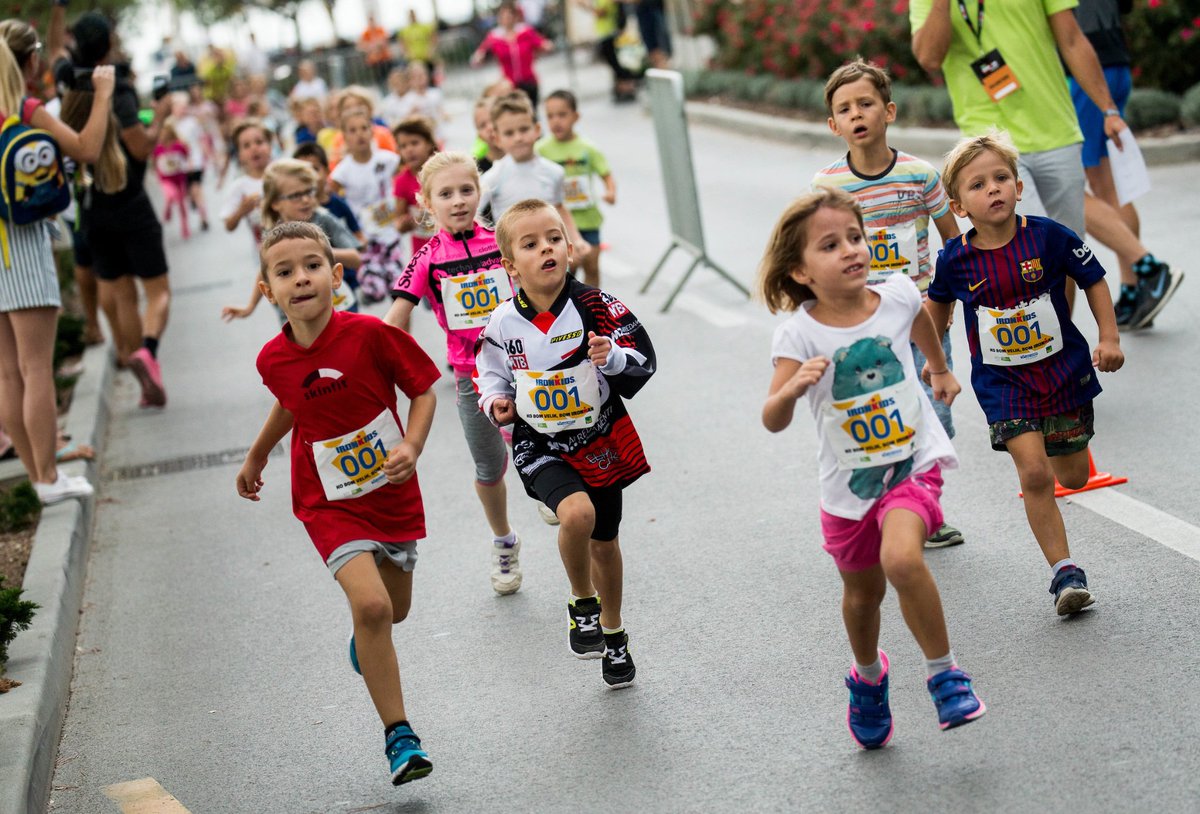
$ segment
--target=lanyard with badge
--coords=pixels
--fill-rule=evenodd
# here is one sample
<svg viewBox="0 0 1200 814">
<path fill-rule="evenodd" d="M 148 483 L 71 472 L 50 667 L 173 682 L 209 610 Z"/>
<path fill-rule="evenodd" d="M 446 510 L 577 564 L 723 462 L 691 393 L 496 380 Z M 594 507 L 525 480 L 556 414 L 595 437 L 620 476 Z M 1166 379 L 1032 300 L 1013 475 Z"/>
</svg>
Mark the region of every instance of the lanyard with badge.
<svg viewBox="0 0 1200 814">
<path fill-rule="evenodd" d="M 972 63 L 971 67 L 991 99 L 998 102 L 1021 87 L 1012 69 L 1006 62 L 998 49 L 994 48 Z M 985 0 L 978 0 L 978 28 L 971 22 L 967 10 L 965 0 L 957 0 L 960 13 L 965 23 L 982 49 L 982 33 L 984 21 Z"/>
</svg>

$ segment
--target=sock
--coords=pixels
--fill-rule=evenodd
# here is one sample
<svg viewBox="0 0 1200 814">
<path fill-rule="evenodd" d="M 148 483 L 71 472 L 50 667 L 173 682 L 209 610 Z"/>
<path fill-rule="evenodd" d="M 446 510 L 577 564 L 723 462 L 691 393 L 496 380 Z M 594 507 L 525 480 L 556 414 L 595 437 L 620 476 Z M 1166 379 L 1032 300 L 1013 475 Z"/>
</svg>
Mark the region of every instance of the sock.
<svg viewBox="0 0 1200 814">
<path fill-rule="evenodd" d="M 856 662 L 854 666 L 857 674 L 860 678 L 873 684 L 878 684 L 883 674 L 883 666 L 882 659 L 877 656 L 875 662 L 870 665 L 861 665 Z"/>
<path fill-rule="evenodd" d="M 408 721 L 405 719 L 394 723 L 385 727 L 385 738 L 390 737 L 393 731 L 401 727 L 408 727 L 411 731 L 411 727 Z"/>
<path fill-rule="evenodd" d="M 947 670 L 953 669 L 956 665 L 953 651 L 942 657 L 934 659 L 926 659 L 925 662 L 927 670 L 927 675 L 931 677 Z"/>
<path fill-rule="evenodd" d="M 517 543 L 517 536 L 515 531 L 512 530 L 506 535 L 494 537 L 494 544 L 499 547 L 511 548 Z"/>
<path fill-rule="evenodd" d="M 1152 275 L 1157 272 L 1158 267 L 1160 264 L 1152 253 L 1148 253 L 1133 264 L 1133 272 L 1140 278 L 1147 277 Z"/>
<path fill-rule="evenodd" d="M 158 339 L 154 337 L 144 337 L 143 342 L 143 347 L 149 351 L 152 357 L 157 358 L 157 351 L 159 343 Z"/>
<path fill-rule="evenodd" d="M 602 631 L 605 636 L 618 635 L 625 632 L 625 630 L 623 626 L 616 628 L 610 628 L 602 626 Z"/>
<path fill-rule="evenodd" d="M 1136 299 L 1137 295 L 1137 290 L 1136 285 L 1128 284 L 1121 284 L 1119 295 L 1119 302 L 1130 302 Z"/>
<path fill-rule="evenodd" d="M 586 599 L 594 599 L 599 605 L 599 598 L 598 594 L 594 594 L 588 597 L 579 597 L 572 594 L 570 597 L 570 604 L 575 605 L 580 601 Z"/>
<path fill-rule="evenodd" d="M 1062 569 L 1068 567 L 1077 567 L 1072 559 L 1068 557 L 1056 563 L 1052 567 L 1053 576 L 1057 576 Z"/>
</svg>

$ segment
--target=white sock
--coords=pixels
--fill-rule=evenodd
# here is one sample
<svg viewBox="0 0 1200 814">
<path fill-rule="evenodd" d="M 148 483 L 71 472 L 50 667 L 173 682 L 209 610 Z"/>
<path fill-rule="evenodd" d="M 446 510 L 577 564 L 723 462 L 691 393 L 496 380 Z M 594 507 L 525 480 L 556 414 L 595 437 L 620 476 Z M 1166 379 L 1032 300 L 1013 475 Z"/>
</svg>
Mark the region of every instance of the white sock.
<svg viewBox="0 0 1200 814">
<path fill-rule="evenodd" d="M 873 684 L 878 684 L 883 674 L 884 669 L 882 659 L 878 657 L 872 665 L 862 665 L 855 663 L 855 671 L 860 678 Z"/>
<path fill-rule="evenodd" d="M 956 665 L 953 651 L 951 651 L 943 657 L 932 659 L 926 659 L 925 662 L 927 670 L 927 675 L 931 677 L 947 670 L 953 669 Z"/>
<path fill-rule="evenodd" d="M 1052 566 L 1052 575 L 1056 577 L 1060 570 L 1068 566 L 1076 566 L 1072 558 L 1067 558 L 1059 561 Z"/>
<path fill-rule="evenodd" d="M 494 536 L 494 545 L 510 548 L 514 546 L 517 541 L 517 535 L 515 530 L 511 530 L 507 535 L 499 536 Z"/>
<path fill-rule="evenodd" d="M 625 631 L 623 626 L 616 628 L 610 628 L 602 626 L 602 631 L 605 636 L 610 635 L 619 634 Z"/>
</svg>

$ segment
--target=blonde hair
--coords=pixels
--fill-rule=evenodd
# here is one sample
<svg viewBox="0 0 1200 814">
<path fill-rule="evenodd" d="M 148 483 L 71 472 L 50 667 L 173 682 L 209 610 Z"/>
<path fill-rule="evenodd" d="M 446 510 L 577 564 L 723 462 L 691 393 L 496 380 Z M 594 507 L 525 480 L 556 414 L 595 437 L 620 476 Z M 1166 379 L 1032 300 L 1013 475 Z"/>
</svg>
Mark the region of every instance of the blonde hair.
<svg viewBox="0 0 1200 814">
<path fill-rule="evenodd" d="M 1019 152 L 1012 143 L 1007 132 L 993 128 L 985 135 L 961 139 L 946 156 L 942 177 L 943 185 L 949 198 L 953 200 L 959 200 L 956 188 L 963 170 L 982 153 L 991 152 L 1000 157 L 1012 173 L 1015 180 L 1018 176 L 1018 168 Z"/>
<path fill-rule="evenodd" d="M 263 281 L 269 283 L 268 271 L 266 257 L 268 250 L 277 244 L 286 240 L 312 240 L 319 244 L 330 266 L 335 264 L 332 247 L 328 238 L 322 229 L 311 223 L 296 221 L 291 221 L 278 224 L 267 232 L 263 237 L 260 249 L 260 275 Z"/>
<path fill-rule="evenodd" d="M 512 244 L 515 236 L 513 232 L 517 220 L 528 215 L 547 210 L 562 222 L 555 207 L 540 199 L 525 199 L 514 204 L 507 209 L 497 224 L 495 234 L 497 245 L 503 258 L 512 262 L 514 259 L 512 251 Z M 565 235 L 565 223 L 562 227 Z"/>
<path fill-rule="evenodd" d="M 317 186 L 317 174 L 309 163 L 301 160 L 284 158 L 274 161 L 268 165 L 264 173 L 261 209 L 261 219 L 264 229 L 272 229 L 282 221 L 273 208 L 280 196 L 280 183 L 285 179 L 297 180 L 315 190 Z"/>
<path fill-rule="evenodd" d="M 123 190 L 127 183 L 127 160 L 119 140 L 120 125 L 110 109 L 109 118 L 99 156 L 93 167 L 93 186 L 100 192 L 106 194 L 114 194 Z M 66 93 L 63 99 L 61 114 L 62 121 L 76 131 L 82 131 L 89 117 L 94 100 L 94 93 L 90 91 L 71 90 Z"/>
<path fill-rule="evenodd" d="M 451 167 L 460 166 L 467 167 L 477 190 L 480 188 L 480 178 L 476 162 L 469 154 L 462 152 L 437 152 L 429 158 L 423 166 L 419 175 L 420 194 L 425 203 L 424 217 L 426 221 L 435 221 L 432 212 L 431 199 L 433 180 L 437 174 Z M 430 223 L 422 223 L 423 227 Z M 441 227 L 434 222 L 433 225 Z"/>
<path fill-rule="evenodd" d="M 24 77 L 19 56 L 19 45 L 15 50 L 9 36 L 19 24 L 11 20 L 7 20 L 0 24 L 0 63 L 0 110 L 5 116 L 21 115 L 22 102 L 26 94 Z"/>
<path fill-rule="evenodd" d="M 535 119 L 534 109 L 529 97 L 524 91 L 518 90 L 496 98 L 492 105 L 490 112 L 491 119 L 494 124 L 502 115 L 508 114 L 527 115 Z"/>
<path fill-rule="evenodd" d="M 832 116 L 832 101 L 834 93 L 841 87 L 863 78 L 868 79 L 878 92 L 885 106 L 892 101 L 891 92 L 891 80 L 889 74 L 882 68 L 860 57 L 841 66 L 830 75 L 824 87 L 824 99 L 827 112 Z"/>
<path fill-rule="evenodd" d="M 375 106 L 375 94 L 367 88 L 362 86 L 353 85 L 347 87 L 337 94 L 334 109 L 340 120 L 344 114 L 345 109 L 351 105 L 365 108 L 369 118 L 373 113 Z"/>
<path fill-rule="evenodd" d="M 773 314 L 780 310 L 797 311 L 803 302 L 816 298 L 811 289 L 792 278 L 793 271 L 803 268 L 803 255 L 808 239 L 807 224 L 820 208 L 837 209 L 853 213 L 864 232 L 862 213 L 854 197 L 841 188 L 818 187 L 818 189 L 795 200 L 785 211 L 773 229 L 759 267 L 757 294 Z"/>
<path fill-rule="evenodd" d="M 159 144 L 164 144 L 171 141 L 181 141 L 176 126 L 176 119 L 173 117 L 168 117 L 161 124 L 158 141 Z"/>
</svg>

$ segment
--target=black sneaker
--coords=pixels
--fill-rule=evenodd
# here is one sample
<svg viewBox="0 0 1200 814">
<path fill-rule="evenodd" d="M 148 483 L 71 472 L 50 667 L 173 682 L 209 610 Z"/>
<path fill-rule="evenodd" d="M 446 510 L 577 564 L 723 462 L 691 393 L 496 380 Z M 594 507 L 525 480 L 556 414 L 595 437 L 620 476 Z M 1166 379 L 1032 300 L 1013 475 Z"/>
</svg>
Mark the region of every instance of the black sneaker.
<svg viewBox="0 0 1200 814">
<path fill-rule="evenodd" d="M 965 541 L 963 534 L 956 528 L 947 524 L 943 524 L 938 530 L 925 541 L 924 548 L 929 549 L 933 549 L 949 547 L 961 544 Z"/>
<path fill-rule="evenodd" d="M 1128 326 L 1135 330 L 1148 327 L 1173 295 L 1184 277 L 1182 272 L 1172 273 L 1169 266 L 1164 263 L 1159 263 L 1152 274 L 1139 276 L 1137 284 L 1137 300 Z"/>
<path fill-rule="evenodd" d="M 601 606 L 598 597 L 582 598 L 575 603 L 568 603 L 569 625 L 569 647 L 575 657 L 581 659 L 599 659 L 605 654 L 605 642 L 600 623 Z"/>
<path fill-rule="evenodd" d="M 1060 570 L 1053 578 L 1050 591 L 1055 597 L 1055 608 L 1058 615 L 1062 616 L 1076 613 L 1094 604 L 1095 598 L 1088 589 L 1086 575 L 1083 569 L 1069 565 Z"/>
<path fill-rule="evenodd" d="M 619 632 L 610 634 L 603 634 L 603 642 L 604 648 L 602 670 L 602 678 L 609 689 L 618 689 L 630 686 L 633 682 L 636 672 L 635 666 L 629 648 L 628 636 L 623 629 Z"/>
<path fill-rule="evenodd" d="M 1119 330 L 1126 330 L 1130 328 L 1137 301 L 1136 288 L 1132 287 L 1127 288 L 1122 284 L 1122 289 L 1114 308 L 1117 326 Z"/>
</svg>

